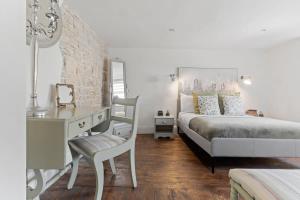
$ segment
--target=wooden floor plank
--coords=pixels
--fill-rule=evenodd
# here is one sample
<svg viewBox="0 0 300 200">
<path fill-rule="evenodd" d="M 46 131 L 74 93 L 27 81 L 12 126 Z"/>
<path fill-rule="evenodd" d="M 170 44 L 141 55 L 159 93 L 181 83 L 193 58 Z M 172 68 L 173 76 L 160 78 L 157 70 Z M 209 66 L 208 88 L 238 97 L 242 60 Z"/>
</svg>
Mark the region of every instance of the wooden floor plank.
<svg viewBox="0 0 300 200">
<path fill-rule="evenodd" d="M 138 183 L 138 188 L 132 190 L 129 167 L 128 154 L 125 154 L 116 158 L 117 175 L 113 176 L 110 170 L 108 163 L 105 163 L 105 184 L 103 196 L 103 200 L 197 200 L 201 199 L 206 200 L 210 199 L 215 200 L 225 200 L 229 199 L 229 185 L 228 172 L 230 168 L 236 168 L 240 167 L 247 168 L 300 168 L 300 160 L 295 158 L 277 159 L 220 159 L 215 174 L 212 174 L 209 167 L 203 159 L 199 159 L 200 154 L 195 150 L 193 146 L 188 147 L 180 137 L 170 140 L 166 139 L 154 140 L 152 135 L 138 135 L 136 145 L 136 163 Z M 95 189 L 95 173 L 93 168 L 89 166 L 87 161 L 81 160 L 78 177 L 72 190 L 67 190 L 66 187 L 70 172 L 65 175 L 41 196 L 41 200 L 93 200 Z"/>
</svg>

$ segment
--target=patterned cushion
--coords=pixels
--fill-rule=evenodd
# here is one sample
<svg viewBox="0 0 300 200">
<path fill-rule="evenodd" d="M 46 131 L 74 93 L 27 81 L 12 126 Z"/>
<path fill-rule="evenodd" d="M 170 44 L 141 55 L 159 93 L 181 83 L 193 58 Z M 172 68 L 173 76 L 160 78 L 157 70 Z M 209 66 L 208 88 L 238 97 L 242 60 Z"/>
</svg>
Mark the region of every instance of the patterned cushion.
<svg viewBox="0 0 300 200">
<path fill-rule="evenodd" d="M 240 96 L 240 92 L 228 91 L 222 91 L 218 93 L 219 104 L 220 108 L 221 114 L 224 114 L 224 110 L 223 99 L 225 96 Z"/>
<path fill-rule="evenodd" d="M 194 109 L 194 113 L 199 114 L 200 114 L 199 104 L 198 101 L 198 97 L 201 96 L 209 96 L 216 95 L 216 92 L 212 91 L 193 91 L 192 93 L 193 99 Z"/>
<path fill-rule="evenodd" d="M 199 96 L 198 99 L 200 114 L 203 115 L 221 115 L 218 101 L 218 96 L 216 95 L 212 96 Z"/>
<path fill-rule="evenodd" d="M 104 134 L 99 134 L 91 136 L 82 137 L 71 140 L 69 143 L 70 146 L 75 149 L 78 149 L 86 155 L 91 157 L 94 153 L 107 149 L 117 146 L 125 142 L 127 140 L 126 139 L 113 135 L 108 134 L 106 133 L 102 133 Z"/>
<path fill-rule="evenodd" d="M 245 115 L 244 105 L 240 96 L 224 96 L 223 100 L 224 110 L 224 115 L 229 115 L 238 116 Z"/>
</svg>

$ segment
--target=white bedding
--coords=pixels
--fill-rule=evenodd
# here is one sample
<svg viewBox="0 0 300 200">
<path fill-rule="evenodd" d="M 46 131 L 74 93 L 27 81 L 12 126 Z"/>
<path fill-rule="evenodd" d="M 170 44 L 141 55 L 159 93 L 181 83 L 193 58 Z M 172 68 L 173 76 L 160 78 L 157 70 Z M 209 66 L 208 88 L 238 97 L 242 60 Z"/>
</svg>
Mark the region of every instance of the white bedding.
<svg viewBox="0 0 300 200">
<path fill-rule="evenodd" d="M 202 115 L 193 113 L 183 112 L 179 112 L 178 119 L 182 124 L 183 125 L 184 125 L 188 127 L 189 127 L 190 120 L 191 120 L 196 117 L 215 118 L 225 117 L 228 118 L 244 118 L 246 117 L 251 118 L 254 116 L 246 115 L 240 116 L 224 115 Z"/>
<path fill-rule="evenodd" d="M 178 119 L 180 122 L 188 127 L 189 125 L 190 120 L 194 118 L 195 117 L 201 116 L 201 115 L 193 113 L 181 112 L 180 112 L 178 116 Z"/>
</svg>

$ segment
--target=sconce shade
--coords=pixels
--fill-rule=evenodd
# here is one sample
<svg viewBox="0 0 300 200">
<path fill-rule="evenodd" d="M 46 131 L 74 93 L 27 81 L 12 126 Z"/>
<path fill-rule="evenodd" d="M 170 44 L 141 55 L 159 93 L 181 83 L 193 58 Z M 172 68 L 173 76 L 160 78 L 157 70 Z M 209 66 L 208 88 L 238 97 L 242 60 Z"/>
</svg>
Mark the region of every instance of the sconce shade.
<svg viewBox="0 0 300 200">
<path fill-rule="evenodd" d="M 240 77 L 242 78 L 241 79 L 243 83 L 243 84 L 248 85 L 252 85 L 252 80 L 250 76 L 244 75 Z"/>
</svg>

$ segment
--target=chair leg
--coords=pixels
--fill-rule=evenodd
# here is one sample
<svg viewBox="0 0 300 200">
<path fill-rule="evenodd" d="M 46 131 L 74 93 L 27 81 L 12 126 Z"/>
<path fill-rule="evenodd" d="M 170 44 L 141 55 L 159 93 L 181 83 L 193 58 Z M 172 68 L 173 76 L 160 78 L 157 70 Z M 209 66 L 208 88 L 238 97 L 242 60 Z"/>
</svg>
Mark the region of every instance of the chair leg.
<svg viewBox="0 0 300 200">
<path fill-rule="evenodd" d="M 96 185 L 95 200 L 101 200 L 103 191 L 104 183 L 104 174 L 103 161 L 101 160 L 97 160 L 95 157 L 93 161 L 94 162 L 94 166 L 96 171 Z"/>
<path fill-rule="evenodd" d="M 69 190 L 72 189 L 76 179 L 78 172 L 78 168 L 79 164 L 80 156 L 77 152 L 71 149 L 72 157 L 72 170 L 71 174 L 67 187 Z"/>
<path fill-rule="evenodd" d="M 137 186 L 136 172 L 135 165 L 135 147 L 132 147 L 130 151 L 130 164 L 131 172 L 133 187 L 136 188 Z"/>
<path fill-rule="evenodd" d="M 114 158 L 110 158 L 112 159 L 109 159 L 110 166 L 113 174 L 116 175 L 116 169 L 115 165 Z"/>
</svg>

